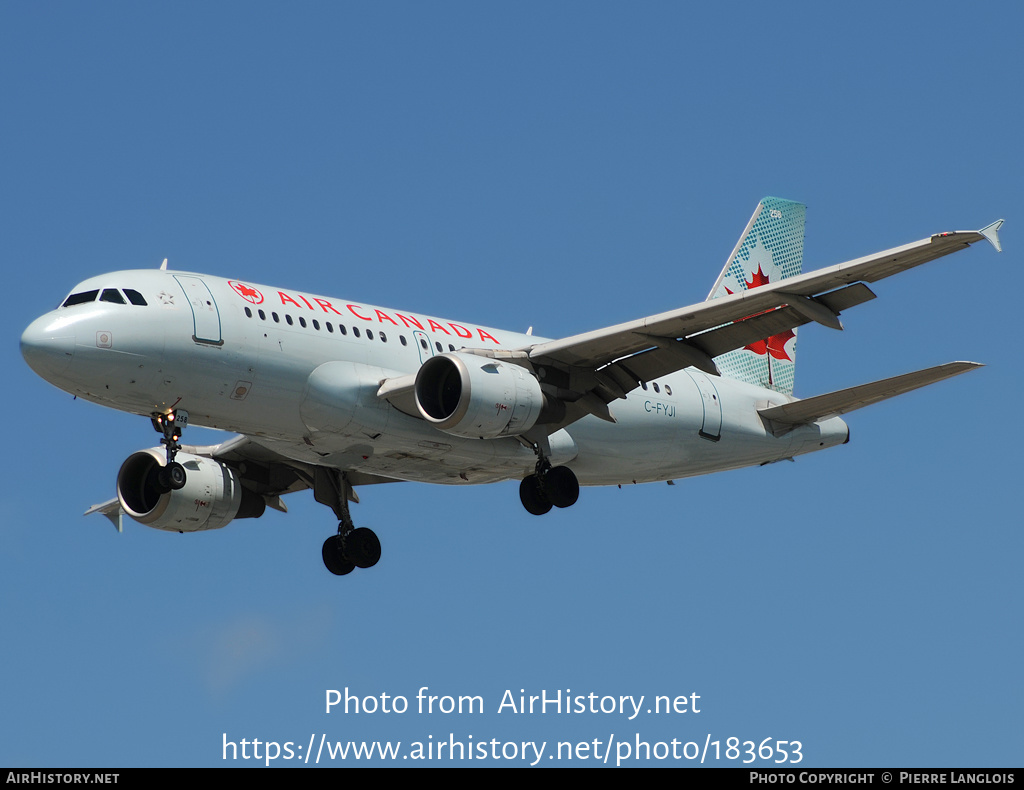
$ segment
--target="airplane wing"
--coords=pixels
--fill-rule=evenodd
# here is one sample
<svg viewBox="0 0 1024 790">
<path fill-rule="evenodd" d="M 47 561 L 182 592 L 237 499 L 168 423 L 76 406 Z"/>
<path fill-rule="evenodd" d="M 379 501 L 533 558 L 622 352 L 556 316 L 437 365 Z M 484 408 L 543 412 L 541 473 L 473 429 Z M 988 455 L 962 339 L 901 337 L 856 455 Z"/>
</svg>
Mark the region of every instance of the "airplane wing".
<svg viewBox="0 0 1024 790">
<path fill-rule="evenodd" d="M 182 452 L 208 457 L 239 469 L 242 480 L 257 492 L 268 499 L 268 505 L 286 512 L 286 507 L 272 503 L 271 499 L 312 487 L 317 466 L 290 458 L 266 444 L 243 434 L 216 445 L 202 446 L 182 445 Z M 401 481 L 391 478 L 359 472 L 344 470 L 352 486 L 357 486 Z"/>
<path fill-rule="evenodd" d="M 922 240 L 781 281 L 630 322 L 508 352 L 490 352 L 486 355 L 543 369 L 542 381 L 571 405 L 562 423 L 544 428 L 555 431 L 588 413 L 614 421 L 606 405 L 645 382 L 689 366 L 717 375 L 714 357 L 813 321 L 835 329 L 843 328 L 837 317 L 841 311 L 876 297 L 865 283 L 871 283 L 963 249 L 984 239 L 1001 251 L 998 234 L 1002 219 L 977 231 L 956 231 L 937 234 Z"/>
<path fill-rule="evenodd" d="M 124 511 L 121 507 L 118 499 L 114 498 L 103 503 L 91 507 L 85 513 L 86 516 L 96 513 L 103 515 L 110 520 L 119 533 L 123 532 L 123 525 L 122 518 Z"/>
<path fill-rule="evenodd" d="M 214 459 L 237 470 L 244 486 L 262 496 L 268 507 L 287 513 L 287 507 L 280 497 L 287 494 L 307 489 L 316 489 L 317 471 L 320 467 L 291 459 L 270 447 L 244 435 L 238 435 L 220 444 L 203 446 L 182 445 L 181 452 Z M 118 531 L 122 531 L 123 510 L 117 498 L 90 507 L 83 515 L 101 514 L 110 520 Z M 351 487 L 381 483 L 400 482 L 399 480 L 355 471 L 336 470 L 343 473 Z M 359 502 L 354 491 L 350 491 L 350 499 Z"/>
</svg>

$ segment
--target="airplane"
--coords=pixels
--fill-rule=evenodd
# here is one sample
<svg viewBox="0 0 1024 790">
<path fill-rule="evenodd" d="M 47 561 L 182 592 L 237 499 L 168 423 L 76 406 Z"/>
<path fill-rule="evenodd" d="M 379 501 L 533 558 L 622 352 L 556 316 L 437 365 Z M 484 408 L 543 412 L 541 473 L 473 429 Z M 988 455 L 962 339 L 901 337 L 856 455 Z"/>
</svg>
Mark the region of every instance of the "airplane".
<svg viewBox="0 0 1024 790">
<path fill-rule="evenodd" d="M 29 366 L 44 379 L 77 397 L 150 419 L 162 446 L 135 452 L 119 467 L 115 498 L 87 510 L 107 516 L 121 532 L 123 514 L 151 528 L 182 533 L 222 528 L 235 519 L 260 517 L 268 507 L 286 512 L 282 496 L 305 489 L 334 512 L 339 528 L 323 543 L 322 558 L 329 572 L 341 576 L 377 564 L 382 552 L 375 532 L 354 525 L 349 508 L 359 486 L 405 481 L 465 485 L 520 479 L 520 503 L 534 516 L 575 504 L 582 486 L 659 482 L 779 461 L 848 442 L 844 413 L 980 367 L 974 362 L 955 362 L 805 399 L 793 397 L 797 328 L 812 322 L 841 331 L 840 312 L 875 298 L 868 284 L 986 240 L 999 252 L 1001 219 L 977 231 L 947 232 L 803 275 L 805 205 L 770 196 L 759 203 L 705 302 L 561 339 L 549 339 L 425 315 L 204 274 L 160 269 L 119 271 L 81 281 L 59 305 L 30 324 L 21 337 L 21 351 Z M 237 435 L 214 446 L 189 446 L 178 441 L 190 422 Z"/>
</svg>

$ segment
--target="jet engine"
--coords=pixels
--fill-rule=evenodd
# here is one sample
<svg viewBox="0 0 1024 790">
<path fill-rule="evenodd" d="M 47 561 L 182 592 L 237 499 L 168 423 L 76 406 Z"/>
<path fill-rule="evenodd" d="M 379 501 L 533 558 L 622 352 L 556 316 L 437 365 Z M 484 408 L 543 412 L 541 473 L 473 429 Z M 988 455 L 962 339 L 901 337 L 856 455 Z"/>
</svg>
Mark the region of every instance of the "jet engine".
<svg viewBox="0 0 1024 790">
<path fill-rule="evenodd" d="M 158 472 L 165 462 L 163 449 L 153 448 L 133 453 L 121 466 L 117 479 L 117 496 L 123 510 L 135 520 L 150 527 L 167 531 L 190 532 L 221 528 L 236 518 L 258 517 L 263 514 L 266 504 L 263 497 L 243 487 L 237 471 L 210 458 L 178 452 L 175 460 L 186 469 L 187 478 L 183 489 L 167 491 L 157 480 Z"/>
<path fill-rule="evenodd" d="M 417 407 L 422 417 L 446 433 L 471 438 L 494 438 L 520 435 L 539 423 L 554 421 L 562 403 L 551 404 L 541 390 L 538 380 L 525 368 L 484 357 L 469 354 L 449 353 L 433 357 L 425 362 L 417 373 L 414 388 Z"/>
</svg>

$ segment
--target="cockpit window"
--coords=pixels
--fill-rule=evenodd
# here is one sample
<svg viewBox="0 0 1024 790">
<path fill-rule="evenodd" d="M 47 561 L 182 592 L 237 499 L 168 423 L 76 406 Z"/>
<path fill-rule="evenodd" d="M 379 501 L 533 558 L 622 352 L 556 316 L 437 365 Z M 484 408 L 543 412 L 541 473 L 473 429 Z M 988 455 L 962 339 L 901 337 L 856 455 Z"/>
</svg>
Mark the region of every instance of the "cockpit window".
<svg viewBox="0 0 1024 790">
<path fill-rule="evenodd" d="M 68 307 L 95 301 L 99 292 L 98 289 L 89 291 L 76 293 L 69 296 L 62 305 L 64 307 Z"/>
<path fill-rule="evenodd" d="M 136 290 L 125 288 L 124 293 L 133 305 L 142 306 L 147 306 L 147 303 L 143 296 Z"/>
<path fill-rule="evenodd" d="M 118 290 L 109 288 L 103 290 L 100 296 L 100 301 L 121 304 L 125 304 L 125 299 Z"/>
</svg>

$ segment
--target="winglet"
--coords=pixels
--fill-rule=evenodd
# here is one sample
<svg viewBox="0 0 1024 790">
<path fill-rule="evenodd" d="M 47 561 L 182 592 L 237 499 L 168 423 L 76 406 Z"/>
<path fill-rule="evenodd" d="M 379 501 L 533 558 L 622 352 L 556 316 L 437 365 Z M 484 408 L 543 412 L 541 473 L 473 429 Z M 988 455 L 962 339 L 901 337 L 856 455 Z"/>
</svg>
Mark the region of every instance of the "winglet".
<svg viewBox="0 0 1024 790">
<path fill-rule="evenodd" d="M 1004 222 L 1002 218 L 977 231 L 994 246 L 997 252 L 1002 252 L 1001 243 L 998 234 L 998 232 Z"/>
<path fill-rule="evenodd" d="M 165 271 L 167 270 L 168 262 L 168 258 L 164 258 L 160 268 L 161 271 Z"/>
</svg>

